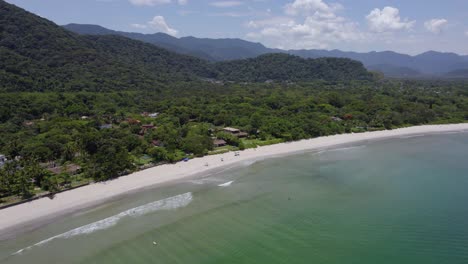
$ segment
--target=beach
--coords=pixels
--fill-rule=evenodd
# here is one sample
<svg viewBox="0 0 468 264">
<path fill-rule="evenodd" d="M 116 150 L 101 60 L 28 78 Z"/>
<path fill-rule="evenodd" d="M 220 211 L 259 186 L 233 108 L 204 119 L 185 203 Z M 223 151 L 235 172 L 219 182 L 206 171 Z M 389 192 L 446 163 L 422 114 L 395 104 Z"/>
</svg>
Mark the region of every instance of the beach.
<svg viewBox="0 0 468 264">
<path fill-rule="evenodd" d="M 278 144 L 240 151 L 240 155 L 236 155 L 232 152 L 193 159 L 189 161 L 159 166 L 130 174 L 111 181 L 94 184 L 57 194 L 54 199 L 44 198 L 12 207 L 0 210 L 0 234 L 11 232 L 15 230 L 26 229 L 36 226 L 38 222 L 45 222 L 80 209 L 91 207 L 125 194 L 138 191 L 142 189 L 170 183 L 170 182 L 183 180 L 193 176 L 206 174 L 210 171 L 217 171 L 235 166 L 246 162 L 250 163 L 262 159 L 330 148 L 343 145 L 389 138 L 408 137 L 427 134 L 444 133 L 468 131 L 468 123 L 463 124 L 419 126 L 390 130 L 352 134 L 344 134 Z"/>
</svg>

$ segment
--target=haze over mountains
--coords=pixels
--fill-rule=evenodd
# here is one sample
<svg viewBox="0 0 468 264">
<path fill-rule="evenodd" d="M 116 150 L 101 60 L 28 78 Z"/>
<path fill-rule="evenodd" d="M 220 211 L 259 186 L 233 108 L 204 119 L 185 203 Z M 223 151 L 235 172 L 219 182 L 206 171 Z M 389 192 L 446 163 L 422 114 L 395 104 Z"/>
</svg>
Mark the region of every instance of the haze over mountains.
<svg viewBox="0 0 468 264">
<path fill-rule="evenodd" d="M 179 53 L 190 55 L 212 61 L 219 61 L 250 58 L 269 53 L 286 53 L 306 58 L 334 57 L 343 58 L 348 58 L 360 61 L 369 69 L 383 72 L 386 76 L 393 77 L 429 77 L 431 76 L 453 78 L 466 78 L 468 70 L 468 56 L 461 56 L 454 53 L 445 53 L 430 51 L 414 56 L 389 51 L 361 53 L 355 52 L 346 52 L 338 50 L 288 50 L 270 49 L 259 43 L 255 43 L 239 39 L 213 39 L 189 37 L 177 38 L 163 33 L 147 34 L 123 32 L 112 30 L 96 25 L 70 24 L 63 27 L 69 30 L 80 34 L 103 35 L 119 35 L 153 44 Z"/>
</svg>

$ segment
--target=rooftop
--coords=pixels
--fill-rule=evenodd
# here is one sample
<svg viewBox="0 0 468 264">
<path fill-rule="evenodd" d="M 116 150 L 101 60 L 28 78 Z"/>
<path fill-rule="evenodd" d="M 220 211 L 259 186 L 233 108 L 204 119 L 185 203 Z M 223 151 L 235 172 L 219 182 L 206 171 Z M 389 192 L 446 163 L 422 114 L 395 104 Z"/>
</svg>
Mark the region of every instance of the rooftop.
<svg viewBox="0 0 468 264">
<path fill-rule="evenodd" d="M 236 128 L 228 127 L 223 128 L 224 131 L 227 131 L 232 133 L 236 133 L 240 132 L 240 130 Z"/>
</svg>

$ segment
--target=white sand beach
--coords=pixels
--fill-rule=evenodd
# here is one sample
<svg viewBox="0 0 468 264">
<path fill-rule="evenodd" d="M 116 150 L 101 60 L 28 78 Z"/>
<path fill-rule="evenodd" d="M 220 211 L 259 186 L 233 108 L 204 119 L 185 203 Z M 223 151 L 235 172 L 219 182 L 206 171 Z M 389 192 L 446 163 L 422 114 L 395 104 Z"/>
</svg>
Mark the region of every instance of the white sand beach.
<svg viewBox="0 0 468 264">
<path fill-rule="evenodd" d="M 33 225 L 33 223 L 52 219 L 79 209 L 92 206 L 123 194 L 145 188 L 173 181 L 182 180 L 191 176 L 227 166 L 233 166 L 238 163 L 266 158 L 334 147 L 338 145 L 347 144 L 363 141 L 390 138 L 394 138 L 437 133 L 468 131 L 468 123 L 463 124 L 443 125 L 432 125 L 412 127 L 392 130 L 330 136 L 273 145 L 240 151 L 240 155 L 235 156 L 233 152 L 193 159 L 187 162 L 158 166 L 122 177 L 112 181 L 94 184 L 55 195 L 55 199 L 44 198 L 27 203 L 0 210 L 0 235 L 8 230 L 21 228 Z"/>
</svg>

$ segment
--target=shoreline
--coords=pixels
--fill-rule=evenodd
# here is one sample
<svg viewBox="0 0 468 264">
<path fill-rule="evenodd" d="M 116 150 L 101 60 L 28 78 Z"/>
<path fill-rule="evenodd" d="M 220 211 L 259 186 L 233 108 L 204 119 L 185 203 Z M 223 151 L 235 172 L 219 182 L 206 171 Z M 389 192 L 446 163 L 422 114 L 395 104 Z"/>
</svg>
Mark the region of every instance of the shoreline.
<svg viewBox="0 0 468 264">
<path fill-rule="evenodd" d="M 99 205 L 113 199 L 139 191 L 164 185 L 200 175 L 234 167 L 242 162 L 253 162 L 267 158 L 271 158 L 292 155 L 304 152 L 326 149 L 341 145 L 352 144 L 367 141 L 372 141 L 393 138 L 453 132 L 468 132 L 468 123 L 461 124 L 417 126 L 381 131 L 345 134 L 321 137 L 260 147 L 239 151 L 240 156 L 236 156 L 231 152 L 193 159 L 187 162 L 179 162 L 175 164 L 167 164 L 139 171 L 107 182 L 97 183 L 57 194 L 54 199 L 42 198 L 0 210 L 0 238 L 9 234 L 13 234 L 17 231 L 26 231 L 31 230 L 50 220 L 84 209 Z"/>
</svg>

